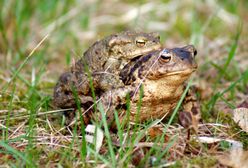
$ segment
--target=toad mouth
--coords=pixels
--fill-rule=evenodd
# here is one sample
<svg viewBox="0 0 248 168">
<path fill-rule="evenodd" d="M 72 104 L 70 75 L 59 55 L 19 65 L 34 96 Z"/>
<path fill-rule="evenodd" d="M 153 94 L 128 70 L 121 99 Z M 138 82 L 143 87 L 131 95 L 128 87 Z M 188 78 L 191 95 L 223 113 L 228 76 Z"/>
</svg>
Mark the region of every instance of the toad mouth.
<svg viewBox="0 0 248 168">
<path fill-rule="evenodd" d="M 177 71 L 167 73 L 165 76 L 179 75 L 183 75 L 181 74 L 185 75 L 193 73 L 195 70 L 196 72 L 197 67 L 193 67 L 195 68 L 188 69 Z"/>
</svg>

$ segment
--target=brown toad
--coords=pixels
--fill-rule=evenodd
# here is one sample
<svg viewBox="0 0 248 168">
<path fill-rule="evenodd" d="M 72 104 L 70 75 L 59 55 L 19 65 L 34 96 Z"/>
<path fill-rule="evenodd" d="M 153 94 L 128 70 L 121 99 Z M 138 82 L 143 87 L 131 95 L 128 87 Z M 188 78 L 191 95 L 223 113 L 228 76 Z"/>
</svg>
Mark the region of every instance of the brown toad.
<svg viewBox="0 0 248 168">
<path fill-rule="evenodd" d="M 185 83 L 192 73 L 197 69 L 197 65 L 195 61 L 196 49 L 191 45 L 180 48 L 164 49 L 150 52 L 150 53 L 132 61 L 124 67 L 120 73 L 121 79 L 126 86 L 108 91 L 102 95 L 101 100 L 103 107 L 106 112 L 106 116 L 111 120 L 113 119 L 113 109 L 119 109 L 119 115 L 121 120 L 126 113 L 125 110 L 126 98 L 129 93 L 130 97 L 130 121 L 143 121 L 151 119 L 157 119 L 162 117 L 173 110 L 178 102 L 185 88 Z M 190 113 L 184 113 L 184 116 L 189 117 L 192 125 L 197 125 L 199 118 L 199 113 L 195 111 L 191 113 L 193 106 L 188 103 L 194 103 L 189 101 L 184 106 L 185 110 Z M 140 112 L 137 112 L 137 103 L 139 102 L 141 91 L 142 93 L 142 103 L 139 108 Z"/>
<path fill-rule="evenodd" d="M 68 108 L 72 107 L 75 108 L 76 104 L 75 100 L 75 96 L 73 93 L 73 87 L 78 96 L 80 103 L 83 104 L 88 102 L 93 101 L 90 86 L 90 82 L 89 78 L 91 78 L 93 83 L 92 84 L 94 88 L 98 95 L 109 90 L 117 87 L 121 87 L 123 84 L 119 77 L 120 68 L 122 68 L 129 60 L 151 51 L 159 49 L 161 47 L 160 40 L 158 34 L 154 33 L 147 33 L 126 31 L 116 34 L 111 35 L 101 40 L 96 42 L 85 52 L 83 57 L 73 66 L 69 72 L 66 72 L 61 75 L 55 87 L 54 92 L 54 103 L 57 107 L 64 108 Z"/>
<path fill-rule="evenodd" d="M 107 37 L 102 40 L 96 42 L 85 52 L 83 57 L 88 64 L 91 71 L 99 71 L 99 69 L 108 70 L 108 72 L 119 71 L 119 67 L 127 62 L 132 59 L 136 57 L 157 49 L 161 48 L 160 39 L 159 35 L 156 33 L 147 33 L 130 31 L 126 31 L 120 33 L 111 35 Z M 83 59 L 81 59 L 78 63 L 82 63 Z M 82 67 L 82 65 L 79 66 Z"/>
</svg>

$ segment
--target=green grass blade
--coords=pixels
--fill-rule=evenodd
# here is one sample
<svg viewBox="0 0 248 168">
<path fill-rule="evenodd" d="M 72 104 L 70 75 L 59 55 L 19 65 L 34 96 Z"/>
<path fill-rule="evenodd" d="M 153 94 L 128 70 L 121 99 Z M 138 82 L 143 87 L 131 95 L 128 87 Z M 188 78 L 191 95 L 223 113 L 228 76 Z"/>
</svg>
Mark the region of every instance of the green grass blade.
<svg viewBox="0 0 248 168">
<path fill-rule="evenodd" d="M 87 145 L 87 150 L 95 156 L 97 156 L 97 158 L 104 162 L 106 165 L 111 165 L 109 161 L 102 156 L 94 150 L 88 146 Z"/>
<path fill-rule="evenodd" d="M 14 155 L 14 157 L 19 158 L 20 158 L 26 163 L 30 165 L 33 165 L 33 163 L 25 157 L 22 153 L 15 149 L 10 146 L 3 141 L 0 141 L 0 146 L 1 146 L 6 149 L 6 150 Z"/>
<path fill-rule="evenodd" d="M 103 106 L 101 102 L 99 102 L 99 110 L 101 114 L 103 124 L 104 128 L 105 135 L 107 139 L 108 148 L 110 153 L 112 164 L 113 167 L 116 167 L 116 160 L 114 150 L 111 139 L 110 133 L 109 131 L 107 122 Z"/>
<path fill-rule="evenodd" d="M 209 102 L 208 104 L 209 112 L 212 111 L 212 110 L 218 99 L 224 95 L 226 93 L 230 91 L 236 87 L 236 85 L 242 81 L 246 80 L 248 77 L 248 70 L 247 70 L 243 73 L 242 73 L 241 77 L 237 80 L 233 82 L 225 89 L 221 92 L 216 93 Z"/>
<path fill-rule="evenodd" d="M 189 89 L 192 84 L 192 79 L 190 79 L 181 97 L 178 103 L 177 104 L 177 105 L 174 110 L 167 124 L 167 125 L 171 125 L 172 122 L 175 117 L 175 116 L 178 111 L 180 107 L 183 102 L 184 99 Z M 164 130 L 166 133 L 167 126 L 166 129 Z"/>
<path fill-rule="evenodd" d="M 83 161 L 87 160 L 86 159 L 87 153 L 86 141 L 85 136 L 86 135 L 85 131 L 85 127 L 82 114 L 81 105 L 80 98 L 79 100 L 78 94 L 76 90 L 75 86 L 70 87 L 72 88 L 73 95 L 74 95 L 78 111 L 79 111 L 79 115 L 81 126 L 81 131 L 82 137 L 81 148 L 80 152 L 81 150 L 81 156 Z M 76 129 L 76 126 L 75 127 Z"/>
<path fill-rule="evenodd" d="M 228 55 L 228 57 L 224 65 L 222 73 L 220 75 L 219 79 L 221 79 L 226 71 L 227 71 L 227 69 L 229 65 L 233 59 L 235 55 L 238 45 L 238 40 L 239 42 L 240 35 L 242 31 L 242 23 L 240 20 L 240 22 L 237 29 L 237 33 L 236 33 L 234 41 L 231 47 L 230 51 Z"/>
<path fill-rule="evenodd" d="M 169 150 L 174 144 L 178 137 L 178 135 L 176 135 L 170 139 L 169 142 L 166 147 L 160 154 L 161 155 L 159 155 L 155 158 L 157 159 L 155 163 L 154 164 L 156 165 L 160 162 L 163 157 Z"/>
<path fill-rule="evenodd" d="M 123 131 L 121 127 L 121 124 L 119 119 L 118 114 L 116 110 L 114 110 L 114 115 L 117 128 L 118 133 L 117 131 L 117 133 L 119 138 L 120 144 L 120 146 L 123 142 Z"/>
<path fill-rule="evenodd" d="M 4 87 L 2 88 L 4 88 L 3 91 L 7 91 L 6 90 L 10 84 L 17 76 L 17 74 L 21 73 L 20 72 L 27 63 L 31 57 L 32 57 L 34 53 L 41 45 L 49 36 L 49 34 L 47 34 L 38 44 L 30 53 L 21 64 L 15 72 L 11 78 L 8 82 L 6 86 Z"/>
</svg>

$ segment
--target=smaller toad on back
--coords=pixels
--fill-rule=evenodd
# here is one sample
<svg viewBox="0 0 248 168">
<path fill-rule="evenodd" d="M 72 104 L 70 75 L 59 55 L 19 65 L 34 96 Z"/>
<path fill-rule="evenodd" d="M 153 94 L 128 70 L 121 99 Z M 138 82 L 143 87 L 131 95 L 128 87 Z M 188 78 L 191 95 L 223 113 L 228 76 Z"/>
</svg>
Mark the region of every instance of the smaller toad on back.
<svg viewBox="0 0 248 168">
<path fill-rule="evenodd" d="M 91 71 L 107 70 L 108 72 L 112 72 L 119 71 L 120 66 L 124 66 L 125 63 L 136 57 L 157 49 L 161 48 L 160 39 L 159 35 L 156 33 L 147 33 L 131 31 L 125 31 L 123 32 L 111 35 L 101 40 L 94 43 L 84 54 L 84 56 L 78 63 L 82 62 L 84 58 L 84 60 L 88 65 Z"/>
<path fill-rule="evenodd" d="M 119 73 L 121 68 L 128 62 L 132 59 L 139 56 L 149 52 L 155 50 L 159 49 L 161 47 L 159 35 L 155 33 L 149 33 L 126 31 L 111 35 L 101 40 L 96 42 L 85 52 L 83 57 L 72 66 L 70 71 L 62 74 L 59 79 L 54 89 L 54 103 L 57 107 L 62 108 L 75 108 L 76 106 L 75 97 L 73 93 L 72 87 L 74 88 L 79 100 L 81 104 L 93 101 L 91 93 L 90 88 L 89 74 L 92 76 L 93 86 L 96 92 L 96 96 L 100 96 L 104 92 L 123 85 L 122 81 L 119 78 Z M 88 68 L 89 73 L 85 70 Z"/>
</svg>

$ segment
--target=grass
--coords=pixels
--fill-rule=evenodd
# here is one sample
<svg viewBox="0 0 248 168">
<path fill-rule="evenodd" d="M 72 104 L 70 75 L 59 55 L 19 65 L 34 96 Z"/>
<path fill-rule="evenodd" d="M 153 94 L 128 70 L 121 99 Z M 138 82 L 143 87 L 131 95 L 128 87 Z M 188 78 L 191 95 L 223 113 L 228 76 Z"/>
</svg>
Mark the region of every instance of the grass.
<svg viewBox="0 0 248 168">
<path fill-rule="evenodd" d="M 197 60 L 199 67 L 197 71 L 190 82 L 198 88 L 203 122 L 207 125 L 199 129 L 199 136 L 204 135 L 204 128 L 208 127 L 209 136 L 231 138 L 241 142 L 247 150 L 247 133 L 241 130 L 232 120 L 230 112 L 242 102 L 247 99 L 248 77 L 247 44 L 246 38 L 248 34 L 247 15 L 246 9 L 248 5 L 246 1 L 193 1 L 156 1 L 152 2 L 144 1 L 137 2 L 125 1 L 112 1 L 111 4 L 106 4 L 102 1 L 56 1 L 1 0 L 0 5 L 0 165 L 7 167 L 50 167 L 54 166 L 67 167 L 92 167 L 101 166 L 105 167 L 152 166 L 160 166 L 169 164 L 173 167 L 195 166 L 206 167 L 220 164 L 214 156 L 218 153 L 224 153 L 228 151 L 229 145 L 222 142 L 218 144 L 203 144 L 196 142 L 192 137 L 188 142 L 185 138 L 187 133 L 178 125 L 176 120 L 184 95 L 171 116 L 165 123 L 158 120 L 141 123 L 125 128 L 120 122 L 116 112 L 115 119 L 117 127 L 116 135 L 110 131 L 103 109 L 100 108 L 102 120 L 95 124 L 103 127 L 106 136 L 99 154 L 95 149 L 96 144 L 89 144 L 85 142 L 84 126 L 82 116 L 72 127 L 64 127 L 64 119 L 60 110 L 54 110 L 51 104 L 53 89 L 60 74 L 68 68 L 76 60 L 81 57 L 83 52 L 96 40 L 113 33 L 128 29 L 140 30 L 148 32 L 153 31 L 159 32 L 163 44 L 167 47 L 182 46 L 192 42 L 198 50 Z M 156 130 L 156 138 L 152 137 L 151 130 Z M 127 118 L 130 111 L 130 104 L 127 104 Z M 223 126 L 212 126 L 214 122 Z M 142 106 L 142 96 L 138 107 Z M 79 114 L 81 108 L 78 103 Z"/>
</svg>

